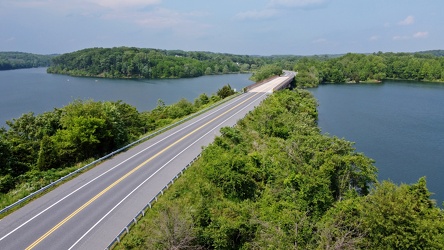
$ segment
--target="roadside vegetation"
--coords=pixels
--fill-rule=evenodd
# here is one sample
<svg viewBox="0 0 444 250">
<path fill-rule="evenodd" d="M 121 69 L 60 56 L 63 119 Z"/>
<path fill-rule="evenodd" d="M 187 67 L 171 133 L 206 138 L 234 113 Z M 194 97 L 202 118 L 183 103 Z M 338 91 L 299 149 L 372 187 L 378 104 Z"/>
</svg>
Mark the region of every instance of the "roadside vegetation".
<svg viewBox="0 0 444 250">
<path fill-rule="evenodd" d="M 376 169 L 371 159 L 355 151 L 352 143 L 339 138 L 322 135 L 317 125 L 316 101 L 310 93 L 304 90 L 284 91 L 274 93 L 235 126 L 222 128 L 221 135 L 203 151 L 201 158 L 186 171 L 146 214 L 116 248 L 121 249 L 444 249 L 444 214 L 431 199 L 424 177 L 411 185 L 396 185 L 388 181 L 376 182 Z"/>
<path fill-rule="evenodd" d="M 158 100 L 158 104 L 156 108 L 150 111 L 140 112 L 134 107 L 122 102 L 96 102 L 92 100 L 77 100 L 62 108 L 57 108 L 52 111 L 37 115 L 30 113 L 25 114 L 18 118 L 6 122 L 9 128 L 0 128 L 0 209 L 5 207 L 92 161 L 126 145 L 147 134 L 173 123 L 191 114 L 207 107 L 235 93 L 230 85 L 226 85 L 210 96 L 202 94 L 192 102 L 182 99 L 171 105 L 166 105 L 162 100 Z"/>
<path fill-rule="evenodd" d="M 48 55 L 40 55 L 28 53 L 18 52 L 0 52 L 0 70 L 8 70 L 26 68 L 47 67 L 50 65 L 51 59 L 54 56 Z"/>
</svg>

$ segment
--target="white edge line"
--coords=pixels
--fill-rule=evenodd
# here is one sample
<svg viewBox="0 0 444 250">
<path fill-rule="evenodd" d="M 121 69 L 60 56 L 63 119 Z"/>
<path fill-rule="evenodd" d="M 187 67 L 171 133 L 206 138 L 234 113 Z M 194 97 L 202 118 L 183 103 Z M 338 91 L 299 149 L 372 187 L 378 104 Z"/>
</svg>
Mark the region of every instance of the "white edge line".
<svg viewBox="0 0 444 250">
<path fill-rule="evenodd" d="M 199 119 L 182 128 L 156 142 L 148 147 L 145 148 L 133 155 L 116 165 L 98 176 L 83 185 L 70 193 L 56 202 L 51 205 L 25 222 L 20 225 L 2 237 L 0 240 L 1 241 L 8 237 L 10 235 L 18 230 L 36 218 L 56 205 L 61 202 L 65 199 L 82 189 L 96 180 L 109 172 L 113 170 L 127 161 L 133 158 L 141 153 L 163 141 L 181 131 L 210 116 L 222 109 L 232 104 L 233 103 L 227 103 L 227 104 L 202 117 Z M 241 97 L 240 100 L 242 100 Z"/>
<path fill-rule="evenodd" d="M 209 131 L 196 140 L 172 158 L 152 174 L 140 184 L 135 188 L 126 196 L 110 210 L 98 221 L 73 244 L 68 250 L 71 250 L 76 245 L 91 231 L 103 220 L 125 200 L 145 183 L 160 171 L 172 161 L 184 152 L 203 138 L 220 126 L 228 120 L 230 119 L 251 105 L 252 105 L 253 102 L 250 102 L 250 103 L 229 117 L 227 118 Z M 258 99 L 259 99 L 268 94 L 268 92 L 265 92 L 265 93 L 254 100 L 255 103 Z"/>
</svg>

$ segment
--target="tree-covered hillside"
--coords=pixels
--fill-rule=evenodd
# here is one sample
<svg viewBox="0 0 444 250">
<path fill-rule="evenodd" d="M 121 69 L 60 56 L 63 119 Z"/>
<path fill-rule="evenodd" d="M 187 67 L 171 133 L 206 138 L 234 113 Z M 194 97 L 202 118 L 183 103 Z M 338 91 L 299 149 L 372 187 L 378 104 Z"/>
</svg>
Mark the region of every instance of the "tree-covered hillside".
<svg viewBox="0 0 444 250">
<path fill-rule="evenodd" d="M 113 48 L 91 48 L 61 55 L 53 59 L 53 65 L 48 69 L 48 73 L 66 74 L 78 76 L 91 76 L 115 78 L 178 78 L 193 77 L 205 75 L 233 73 L 254 71 L 259 67 L 272 62 L 279 62 L 286 65 L 288 69 L 292 68 L 297 57 L 285 56 L 287 57 L 263 57 L 243 55 L 237 55 L 206 52 L 189 52 L 178 50 L 167 50 L 136 48 L 121 47 Z"/>
<path fill-rule="evenodd" d="M 0 70 L 7 70 L 24 68 L 43 67 L 48 67 L 50 64 L 52 56 L 48 55 L 40 55 L 28 53 L 18 52 L 0 52 Z"/>
</svg>

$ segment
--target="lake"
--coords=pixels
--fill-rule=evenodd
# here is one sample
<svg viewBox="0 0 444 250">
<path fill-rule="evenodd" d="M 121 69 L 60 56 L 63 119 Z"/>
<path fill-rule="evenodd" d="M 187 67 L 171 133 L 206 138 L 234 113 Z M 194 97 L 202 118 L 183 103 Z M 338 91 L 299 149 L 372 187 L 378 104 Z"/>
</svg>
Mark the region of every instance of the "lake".
<svg viewBox="0 0 444 250">
<path fill-rule="evenodd" d="M 385 81 L 381 84 L 343 84 L 335 85 L 331 84 L 323 85 L 310 90 L 318 100 L 319 125 L 323 132 L 355 142 L 356 149 L 376 161 L 375 165 L 379 168 L 378 179 L 383 180 L 389 179 L 398 184 L 403 183 L 414 184 L 421 176 L 426 176 L 427 186 L 431 192 L 436 193 L 431 197 L 437 200 L 437 204 L 441 206 L 444 198 L 444 83 L 422 83 L 411 81 Z"/>
<path fill-rule="evenodd" d="M 38 114 L 65 106 L 76 99 L 92 99 L 96 101 L 116 101 L 121 100 L 136 107 L 140 111 L 150 110 L 156 107 L 158 99 L 162 99 L 167 105 L 178 102 L 182 97 L 192 101 L 203 93 L 210 95 L 217 92 L 217 90 L 228 84 L 233 88 L 239 90 L 253 83 L 248 79 L 252 74 L 234 74 L 206 76 L 182 79 L 158 79 L 154 80 L 140 79 L 109 79 L 47 74 L 45 68 L 35 68 L 4 71 L 0 71 L 0 126 L 6 126 L 5 121 L 20 117 L 23 113 L 32 112 Z"/>
<path fill-rule="evenodd" d="M 434 83 L 423 83 L 404 81 L 386 81 L 381 84 L 369 84 L 351 85 L 347 84 L 331 85 L 323 85 L 310 90 L 319 101 L 319 125 L 323 132 L 355 142 L 356 149 L 375 160 L 379 171 L 379 180 L 389 179 L 397 183 L 413 183 L 423 176 L 427 176 L 427 185 L 430 191 L 436 193 L 431 197 L 437 200 L 439 205 L 444 201 L 444 132 L 444 84 Z M 6 126 L 5 121 L 19 117 L 23 114 L 31 111 L 37 114 L 64 106 L 76 99 L 92 99 L 98 101 L 114 101 L 121 100 L 134 106 L 140 111 L 152 110 L 157 104 L 157 100 L 162 99 L 167 105 L 176 102 L 183 97 L 191 101 L 203 93 L 212 94 L 228 83 L 234 88 L 239 90 L 251 84 L 250 74 L 238 74 L 206 76 L 196 78 L 151 80 L 111 79 L 80 77 L 46 74 L 46 68 L 37 68 L 8 71 L 0 71 L 0 123 Z"/>
</svg>

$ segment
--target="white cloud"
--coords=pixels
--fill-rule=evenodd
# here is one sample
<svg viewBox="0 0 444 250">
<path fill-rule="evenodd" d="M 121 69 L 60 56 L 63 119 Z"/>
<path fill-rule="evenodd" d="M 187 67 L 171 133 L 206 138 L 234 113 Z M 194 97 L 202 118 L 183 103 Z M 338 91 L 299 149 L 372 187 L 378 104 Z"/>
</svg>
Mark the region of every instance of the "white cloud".
<svg viewBox="0 0 444 250">
<path fill-rule="evenodd" d="M 256 11 L 258 10 L 247 11 L 238 13 L 235 17 L 236 19 L 241 20 L 256 19 L 254 20 L 263 19 L 268 19 L 274 17 L 277 13 L 277 11 L 273 9 L 263 9 L 265 10 Z"/>
<path fill-rule="evenodd" d="M 103 9 L 119 10 L 132 8 L 136 8 L 159 4 L 163 1 L 161 0 L 66 0 L 62 1 L 58 0 L 5 0 L 5 3 L 8 5 L 14 6 L 22 8 L 36 8 L 43 7 L 58 10 L 70 10 L 70 11 L 78 9 L 98 10 Z"/>
<path fill-rule="evenodd" d="M 271 0 L 270 3 L 273 6 L 293 7 L 307 7 L 318 6 L 323 4 L 327 2 L 326 0 Z"/>
<path fill-rule="evenodd" d="M 142 7 L 150 5 L 160 4 L 162 0 L 87 0 L 90 2 L 98 5 L 103 7 L 115 9 L 120 8 L 121 8 Z"/>
<path fill-rule="evenodd" d="M 413 37 L 416 38 L 427 38 L 429 34 L 428 32 L 418 32 L 414 34 Z"/>
<path fill-rule="evenodd" d="M 429 32 L 425 31 L 423 32 L 417 32 L 415 33 L 411 36 L 405 35 L 401 36 L 399 35 L 393 36 L 392 40 L 403 40 L 416 39 L 427 38 L 429 34 Z"/>
<path fill-rule="evenodd" d="M 407 40 L 411 38 L 408 36 L 402 36 L 396 35 L 395 37 L 394 35 L 392 39 L 395 40 Z"/>
<path fill-rule="evenodd" d="M 318 38 L 320 39 L 313 40 L 312 43 L 315 44 L 326 44 L 327 43 L 327 39 L 322 38 Z"/>
<path fill-rule="evenodd" d="M 206 16 L 209 13 L 199 12 L 180 12 L 169 9 L 157 7 L 151 11 L 138 11 L 114 12 L 109 14 L 104 18 L 109 19 L 122 20 L 127 22 L 134 23 L 141 27 L 152 30 L 164 30 L 183 37 L 201 36 L 205 35 L 210 25 L 196 21 L 193 18 Z"/>
<path fill-rule="evenodd" d="M 196 19 L 208 14 L 207 13 L 191 12 L 178 12 L 158 7 L 161 6 L 162 0 L 62 0 L 0 0 L 0 3 L 8 7 L 20 9 L 31 8 L 35 11 L 43 10 L 48 10 L 57 13 L 57 17 L 81 18 L 88 17 L 95 19 L 99 19 L 101 24 L 106 25 L 107 21 L 117 21 L 121 23 L 160 30 L 165 29 L 176 34 L 182 32 L 189 32 L 192 34 L 207 32 L 208 25 L 199 23 Z"/>
<path fill-rule="evenodd" d="M 11 5 L 13 6 L 27 8 L 31 8 L 45 6 L 49 6 L 49 5 L 54 2 L 50 0 L 18 0 L 14 1 L 10 0 L 12 1 L 5 1 L 7 5 Z"/>
<path fill-rule="evenodd" d="M 324 4 L 329 2 L 331 0 L 269 0 L 268 3 L 263 10 L 253 10 L 241 12 L 236 15 L 234 19 L 240 20 L 244 20 L 251 19 L 255 20 L 264 19 L 268 19 L 277 16 L 283 8 L 310 8 L 322 6 Z"/>
<path fill-rule="evenodd" d="M 185 22 L 182 17 L 180 13 L 166 9 L 158 9 L 154 11 L 146 13 L 141 13 L 135 16 L 133 15 L 125 18 L 134 18 L 135 22 L 143 26 L 153 27 L 154 28 L 158 28 L 173 27 L 177 25 Z"/>
<path fill-rule="evenodd" d="M 397 23 L 400 25 L 410 25 L 414 23 L 415 21 L 414 17 L 412 16 L 407 16 L 405 19 Z"/>
<path fill-rule="evenodd" d="M 372 36 L 368 39 L 371 41 L 375 41 L 379 40 L 379 36 L 375 35 Z"/>
</svg>

